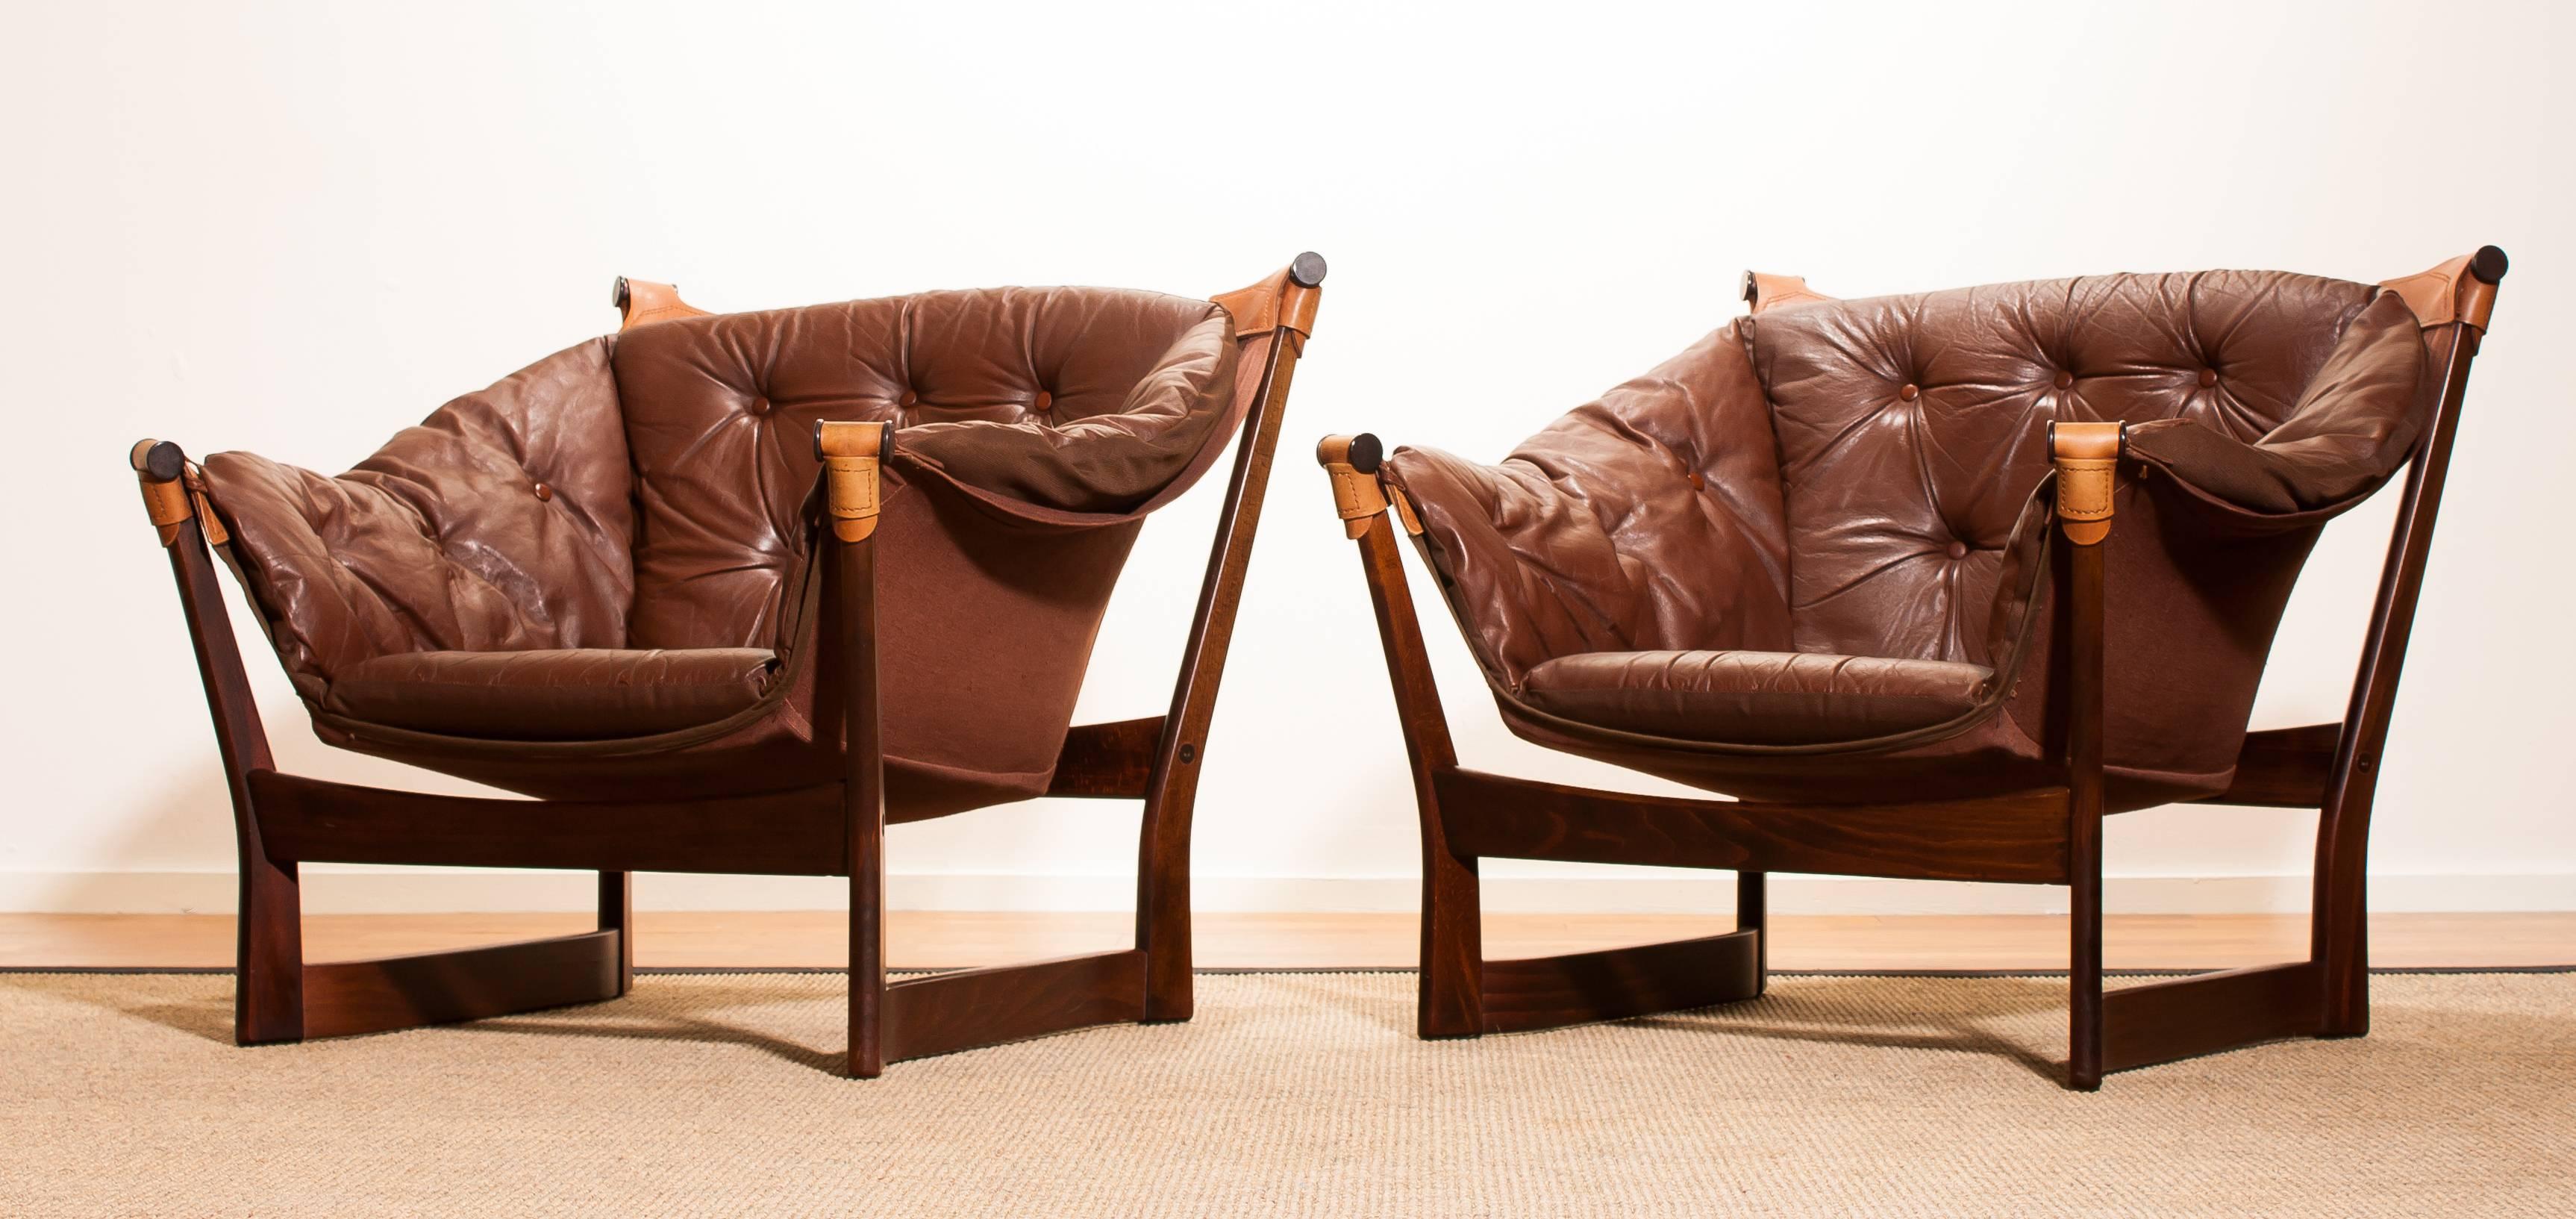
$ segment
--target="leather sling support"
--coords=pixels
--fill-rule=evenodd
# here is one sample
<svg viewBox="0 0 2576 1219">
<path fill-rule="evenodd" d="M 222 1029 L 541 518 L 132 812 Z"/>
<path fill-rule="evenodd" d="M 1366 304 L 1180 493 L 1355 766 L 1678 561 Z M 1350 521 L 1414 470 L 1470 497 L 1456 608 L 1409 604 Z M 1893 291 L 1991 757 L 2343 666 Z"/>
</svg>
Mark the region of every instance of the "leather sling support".
<svg viewBox="0 0 2576 1219">
<path fill-rule="evenodd" d="M 208 498 L 203 470 L 196 462 L 184 463 L 182 481 L 193 503 L 195 514 L 208 544 L 218 547 L 227 546 L 230 541 L 229 534 Z"/>
<path fill-rule="evenodd" d="M 1826 303 L 1835 299 L 1810 289 L 1802 277 L 1763 273 L 1747 270 L 1742 279 L 1742 297 L 1756 316 L 1771 310 L 1805 304 Z"/>
<path fill-rule="evenodd" d="M 614 283 L 611 303 L 622 312 L 621 332 L 651 322 L 712 315 L 681 300 L 675 285 L 635 279 L 620 276 Z"/>
<path fill-rule="evenodd" d="M 2050 449 L 2057 474 L 2056 512 L 2067 538 L 2075 545 L 2090 546 L 2102 542 L 2110 529 L 2117 466 L 2125 440 L 2125 424 L 2118 422 L 2055 422 L 2049 428 Z"/>
<path fill-rule="evenodd" d="M 1401 488 L 1388 483 L 1381 479 L 1380 485 L 1394 511 L 1395 515 L 1408 536 L 1419 537 L 1424 533 L 1424 528 L 1409 498 Z"/>
<path fill-rule="evenodd" d="M 827 504 L 834 536 L 844 543 L 856 543 L 869 537 L 876 527 L 880 506 L 880 458 L 892 429 L 890 424 L 869 422 L 820 422 L 815 425 L 815 449 L 826 470 Z"/>
<path fill-rule="evenodd" d="M 2501 278 L 2503 257 L 2491 247 L 2476 254 L 2455 257 L 2423 272 L 2382 282 L 2380 286 L 2402 297 L 2426 328 L 2459 322 L 2484 334 L 2493 310 L 2498 286 L 2488 277 Z M 2479 260 L 2492 258 L 2492 265 L 2482 274 L 2478 269 Z"/>
<path fill-rule="evenodd" d="M 1324 264 L 1320 256 L 1309 253 L 1252 285 L 1209 298 L 1235 318 L 1238 337 L 1247 337 L 1283 328 L 1296 333 L 1300 345 L 1311 332 L 1319 303 Z"/>
<path fill-rule="evenodd" d="M 1338 516 L 1344 521 L 1347 538 L 1358 539 L 1366 533 L 1370 520 L 1387 511 L 1390 503 L 1375 473 L 1380 449 L 1374 437 L 1364 434 L 1357 436 L 1326 436 L 1317 446 L 1317 459 L 1331 478 Z M 1363 472 L 1359 467 L 1362 463 L 1369 468 Z"/>
<path fill-rule="evenodd" d="M 147 514 L 165 548 L 175 544 L 182 526 L 194 513 L 191 495 L 183 480 L 186 464 L 177 446 L 150 439 L 137 441 L 130 451 L 130 464 L 137 474 Z"/>
</svg>

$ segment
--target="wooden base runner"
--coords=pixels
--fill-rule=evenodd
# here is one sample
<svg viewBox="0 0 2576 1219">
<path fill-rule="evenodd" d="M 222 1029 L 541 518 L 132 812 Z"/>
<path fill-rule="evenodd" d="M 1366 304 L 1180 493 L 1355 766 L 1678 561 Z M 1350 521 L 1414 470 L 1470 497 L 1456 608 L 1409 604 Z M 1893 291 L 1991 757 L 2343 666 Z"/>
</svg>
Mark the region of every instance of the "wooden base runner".
<svg viewBox="0 0 2576 1219">
<path fill-rule="evenodd" d="M 1547 957 L 1483 961 L 1482 969 L 1483 1032 L 1494 1033 L 1527 1031 L 1704 1007 L 1758 997 L 1764 990 L 1758 931 L 1750 929 L 1703 938 Z"/>
<path fill-rule="evenodd" d="M 886 990 L 885 1054 L 888 1062 L 926 1057 L 1098 1025 L 1145 1020 L 1145 954 L 1139 950 L 1124 950 L 1015 965 L 966 970 L 891 981 Z"/>
<path fill-rule="evenodd" d="M 620 965 L 622 933 L 610 930 L 487 947 L 354 962 L 306 965 L 303 970 L 303 1038 L 319 1038 L 385 1032 L 615 999 L 625 990 Z"/>
</svg>

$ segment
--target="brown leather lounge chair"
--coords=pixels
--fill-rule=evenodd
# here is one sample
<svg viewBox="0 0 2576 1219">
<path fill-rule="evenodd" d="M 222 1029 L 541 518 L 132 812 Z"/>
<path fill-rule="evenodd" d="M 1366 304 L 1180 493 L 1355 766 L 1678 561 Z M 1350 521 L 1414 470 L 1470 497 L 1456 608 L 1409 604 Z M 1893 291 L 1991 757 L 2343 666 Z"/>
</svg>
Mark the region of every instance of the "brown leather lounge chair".
<svg viewBox="0 0 2576 1219">
<path fill-rule="evenodd" d="M 1425 856 L 1420 1031 L 1427 1038 L 1540 1028 L 1753 998 L 1764 990 L 1764 874 L 1771 871 L 2071 885 L 2071 1087 L 2097 1088 L 2102 1074 L 2284 1036 L 2357 1036 L 2367 1029 L 2363 846 L 2375 781 L 2467 374 L 2507 262 L 2494 247 L 2379 287 L 2278 273 L 2116 276 L 1836 302 L 1789 278 L 1747 277 L 1752 314 L 1554 423 L 1497 466 L 1336 436 L 1320 452 L 1365 565 L 1411 761 Z M 2191 800 L 2320 810 L 2311 959 L 2103 992 L 2100 959 L 2101 816 Z M 1697 866 L 1738 872 L 1737 931 L 1704 939 L 1533 960 L 1484 960 L 1479 943 L 1477 862 L 1482 856 Z M 2342 723 L 2248 733 L 2251 701 L 2286 599 L 2320 528 L 2404 467 L 2410 470 L 2348 715 Z M 1463 769 L 1450 742 L 1393 538 L 1412 534 L 1516 736 L 1741 799 L 1742 803 L 1639 797 Z"/>
<path fill-rule="evenodd" d="M 338 479 L 231 452 L 192 465 L 173 444 L 145 441 L 132 450 L 148 510 L 172 559 L 234 799 L 242 874 L 236 1038 L 248 1044 L 377 1031 L 614 998 L 631 984 L 631 871 L 714 872 L 851 877 L 851 1074 L 878 1076 L 884 1063 L 1104 1022 L 1185 1020 L 1193 1011 L 1187 862 L 1190 819 L 1216 693 L 1291 376 L 1318 305 L 1323 260 L 1309 253 L 1256 285 L 1209 300 L 1100 289 L 1001 288 L 709 317 L 661 286 L 618 281 L 623 331 L 573 347 L 447 406 Z M 1045 795 L 1144 800 L 1134 949 L 888 982 L 883 967 L 883 826 Z M 308 861 L 587 869 L 600 873 L 598 931 L 542 941 L 379 961 L 306 965 L 299 948 L 297 866 Z M 1214 463 L 1243 431 L 1170 710 L 1160 717 L 1067 727 L 1107 599 L 1145 516 L 1180 494 Z M 233 565 L 324 741 L 534 796 L 536 803 L 371 790 L 275 770 L 209 561 L 210 542 Z"/>
</svg>

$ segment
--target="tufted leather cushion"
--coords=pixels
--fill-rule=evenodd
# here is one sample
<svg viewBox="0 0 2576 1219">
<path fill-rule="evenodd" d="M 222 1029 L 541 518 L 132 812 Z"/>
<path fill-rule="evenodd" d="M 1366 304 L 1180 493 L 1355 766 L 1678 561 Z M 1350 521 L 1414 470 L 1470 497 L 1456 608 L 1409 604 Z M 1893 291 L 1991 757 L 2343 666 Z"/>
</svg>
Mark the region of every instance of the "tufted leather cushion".
<svg viewBox="0 0 2576 1219">
<path fill-rule="evenodd" d="M 1923 730 L 1976 711 L 1994 673 L 1984 666 L 1934 661 L 1746 651 L 1647 651 L 1579 654 L 1546 661 L 1529 672 L 1523 697 L 1534 708 L 1573 720 L 1629 732 L 1684 739 L 1788 745 L 1861 740 Z"/>
<path fill-rule="evenodd" d="M 553 649 L 497 652 L 419 652 L 380 657 L 356 665 L 331 685 L 326 706 L 335 713 L 371 723 L 424 732 L 510 740 L 547 741 L 649 736 L 707 724 L 756 707 L 776 674 L 776 656 L 765 649 L 634 650 Z"/>
<path fill-rule="evenodd" d="M 2390 394 L 2336 395 L 2377 420 L 2403 420 L 2421 363 L 2421 342 L 2403 301 L 2363 285 L 2277 273 L 2214 272 L 2189 275 L 2119 276 L 1986 287 L 1813 306 L 1766 314 L 1750 328 L 1752 358 L 1772 401 L 1790 528 L 1794 637 L 1798 649 L 1987 662 L 1985 629 L 2010 531 L 2032 487 L 2048 470 L 2044 424 L 2052 418 L 2180 423 L 2204 447 L 2240 453 L 2290 420 L 2350 324 L 2376 298 L 2382 301 L 2368 345 L 2351 360 L 2400 370 Z"/>
<path fill-rule="evenodd" d="M 593 340 L 546 358 L 485 390 L 455 399 L 340 477 L 330 478 L 240 452 L 215 453 L 204 460 L 211 498 L 234 535 L 234 558 L 297 689 L 308 699 L 321 699 L 331 675 L 376 656 L 418 651 L 622 647 L 633 593 L 631 479 L 607 340 Z"/>
<path fill-rule="evenodd" d="M 1510 684 L 1547 658 L 1584 652 L 1665 649 L 1789 650 L 1785 521 L 1767 404 L 1747 358 L 1738 322 L 1557 421 L 1497 465 L 1487 467 L 1432 449 L 1402 449 L 1386 463 L 1388 477 L 1408 490 L 1442 539 L 1440 572 L 1450 580 L 1484 656 Z"/>
<path fill-rule="evenodd" d="M 2040 773 L 2047 621 L 2038 611 L 2047 531 L 2045 425 L 2053 418 L 2130 421 L 2132 465 L 2158 477 L 2121 483 L 2111 559 L 2110 764 L 2138 802 L 2223 789 L 2282 606 L 2320 523 L 2384 482 L 2410 454 L 2433 391 L 2416 319 L 2397 296 L 2369 286 L 2278 273 L 2214 272 L 2052 281 L 1780 308 L 1731 324 L 1650 373 L 1565 416 L 1492 467 L 1426 449 L 1398 448 L 1384 468 L 1421 516 L 1423 548 L 1515 731 L 1528 738 L 1740 795 L 1814 794 L 1817 774 L 1781 753 L 1846 745 L 1878 752 L 1835 764 L 1847 798 L 1876 798 Z M 1725 658 L 1753 651 L 1953 666 L 1872 671 L 1927 679 L 1907 713 L 1859 686 L 1797 685 L 1804 702 L 1752 710 L 1758 683 Z M 2011 714 L 1950 744 L 1872 745 L 1900 723 L 1967 733 L 1979 716 L 1952 717 L 1970 672 L 2001 671 L 1970 706 Z M 1584 724 L 1645 739 L 1586 735 Z"/>
<path fill-rule="evenodd" d="M 800 509 L 816 475 L 810 431 L 815 420 L 893 420 L 901 428 L 892 470 L 905 481 L 936 480 L 1036 513 L 1121 514 L 1141 507 L 1185 472 L 1204 446 L 1223 443 L 1236 346 L 1226 313 L 1209 302 L 1135 291 L 1059 288 L 962 291 L 694 319 L 639 327 L 620 337 L 614 365 L 634 462 L 639 520 L 632 644 L 647 647 L 760 646 L 773 641 L 778 583 L 803 554 Z"/>
</svg>

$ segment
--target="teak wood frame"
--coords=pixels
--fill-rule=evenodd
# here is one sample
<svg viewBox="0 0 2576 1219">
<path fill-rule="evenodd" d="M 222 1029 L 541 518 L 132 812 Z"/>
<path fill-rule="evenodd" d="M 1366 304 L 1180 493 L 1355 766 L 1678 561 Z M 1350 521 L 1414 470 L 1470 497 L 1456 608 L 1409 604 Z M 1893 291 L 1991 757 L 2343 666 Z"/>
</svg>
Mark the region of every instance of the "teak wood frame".
<svg viewBox="0 0 2576 1219">
<path fill-rule="evenodd" d="M 1217 297 L 1237 318 L 1242 431 L 1172 699 L 1165 715 L 1071 728 L 1048 795 L 1143 800 L 1134 948 L 1025 964 L 887 980 L 884 963 L 884 815 L 876 685 L 877 638 L 874 593 L 876 461 L 897 442 L 892 424 L 818 424 L 832 522 L 811 543 L 827 549 L 817 717 L 844 740 L 842 781 L 799 790 L 670 802 L 527 801 L 444 796 L 331 783 L 276 770 L 209 549 L 227 542 L 194 466 L 174 443 L 143 440 L 129 453 L 152 521 L 168 553 L 212 716 L 235 815 L 240 870 L 235 1039 L 245 1045 L 377 1032 L 615 999 L 632 987 L 633 871 L 848 876 L 851 896 L 850 1075 L 875 1078 L 888 1063 L 1111 1022 L 1188 1020 L 1193 1007 L 1188 858 L 1192 815 L 1207 737 L 1295 365 L 1312 326 L 1326 265 L 1310 252 L 1257 284 Z M 599 873 L 596 930 L 518 943 L 366 961 L 308 964 L 301 949 L 298 866 L 310 862 L 579 869 Z M 619 280 L 615 299 L 629 322 L 698 315 L 665 286 Z"/>
<path fill-rule="evenodd" d="M 1396 542 L 1397 528 L 1420 534 L 1405 499 L 1375 479 L 1382 447 L 1373 435 L 1328 437 L 1319 448 L 1348 535 L 1356 541 L 1380 632 L 1420 815 L 1423 867 L 1418 1032 L 1425 1039 L 1542 1029 L 1758 998 L 1766 987 L 1765 879 L 1770 871 L 2065 885 L 2071 888 L 2069 1089 L 2096 1090 L 2105 1074 L 2291 1037 L 2352 1037 L 2368 1032 L 2365 852 L 2373 795 L 2470 370 L 2507 260 L 2488 246 L 2453 265 L 2433 305 L 2413 299 L 2442 388 L 2431 422 L 2409 466 L 2347 713 L 2343 722 L 2249 733 L 2231 789 L 2205 802 L 2319 810 L 2310 957 L 2305 961 L 2215 972 L 2105 992 L 2102 969 L 2102 768 L 2104 624 L 2103 546 L 2114 545 L 2109 489 L 2122 442 L 2118 424 L 2066 424 L 2049 436 L 2060 488 L 2051 577 L 2057 646 L 2051 739 L 2063 742 L 2063 781 L 2051 787 L 1971 799 L 1880 805 L 1737 802 L 1651 797 L 1497 775 L 1462 767 L 1452 743 Z M 1736 930 L 1703 938 L 1541 958 L 1488 960 L 1481 949 L 1478 861 L 1490 857 L 1701 867 L 1737 872 Z"/>
</svg>

